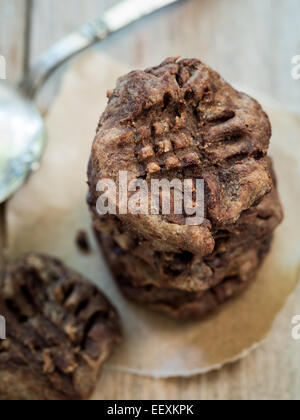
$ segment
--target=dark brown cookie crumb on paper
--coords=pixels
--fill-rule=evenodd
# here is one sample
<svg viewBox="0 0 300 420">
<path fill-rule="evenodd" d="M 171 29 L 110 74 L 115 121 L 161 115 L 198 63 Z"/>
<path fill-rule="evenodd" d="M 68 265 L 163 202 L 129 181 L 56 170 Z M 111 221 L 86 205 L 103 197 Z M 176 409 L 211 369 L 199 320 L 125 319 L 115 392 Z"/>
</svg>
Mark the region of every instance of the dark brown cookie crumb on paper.
<svg viewBox="0 0 300 420">
<path fill-rule="evenodd" d="M 75 241 L 78 249 L 83 253 L 88 254 L 91 252 L 91 246 L 88 234 L 88 232 L 84 230 L 79 230 L 76 235 Z"/>
</svg>

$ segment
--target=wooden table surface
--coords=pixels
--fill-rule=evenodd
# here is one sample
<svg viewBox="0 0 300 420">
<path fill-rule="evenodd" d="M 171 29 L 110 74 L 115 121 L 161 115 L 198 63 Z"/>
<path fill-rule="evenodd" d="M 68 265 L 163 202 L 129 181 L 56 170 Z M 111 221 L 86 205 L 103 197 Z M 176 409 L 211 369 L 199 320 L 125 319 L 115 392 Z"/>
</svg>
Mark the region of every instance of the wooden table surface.
<svg viewBox="0 0 300 420">
<path fill-rule="evenodd" d="M 227 80 L 256 90 L 261 90 L 278 102 L 293 109 L 300 110 L 300 80 L 293 80 L 291 73 L 293 56 L 300 55 L 300 35 L 299 28 L 300 0 L 186 0 L 143 20 L 113 36 L 100 46 L 105 53 L 117 58 L 133 68 L 140 68 L 158 63 L 168 56 L 198 57 L 220 71 Z M 277 321 L 269 338 L 261 347 L 246 358 L 217 372 L 185 379 L 155 380 L 104 369 L 100 385 L 103 391 L 103 399 L 246 399 L 300 399 L 300 341 L 294 341 L 291 337 L 291 318 L 300 312 L 300 287 L 298 289 Z M 9 80 L 16 81 L 46 48 L 85 21 L 98 16 L 105 9 L 118 0 L 0 0 L 0 54 L 7 59 L 7 75 Z"/>
</svg>

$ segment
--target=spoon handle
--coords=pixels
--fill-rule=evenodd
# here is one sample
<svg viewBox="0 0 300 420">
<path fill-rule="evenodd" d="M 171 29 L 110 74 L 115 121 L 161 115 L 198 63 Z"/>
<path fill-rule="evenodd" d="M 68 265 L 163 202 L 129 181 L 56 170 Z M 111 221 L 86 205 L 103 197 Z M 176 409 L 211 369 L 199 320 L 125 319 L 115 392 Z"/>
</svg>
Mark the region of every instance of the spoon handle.
<svg viewBox="0 0 300 420">
<path fill-rule="evenodd" d="M 87 23 L 61 41 L 51 47 L 47 52 L 43 54 L 38 62 L 21 82 L 19 86 L 25 96 L 31 99 L 33 99 L 39 89 L 48 78 L 60 65 L 79 52 L 106 38 L 111 34 L 125 27 L 143 17 L 180 0 L 123 0 L 103 14 L 102 18 L 92 22 Z"/>
</svg>

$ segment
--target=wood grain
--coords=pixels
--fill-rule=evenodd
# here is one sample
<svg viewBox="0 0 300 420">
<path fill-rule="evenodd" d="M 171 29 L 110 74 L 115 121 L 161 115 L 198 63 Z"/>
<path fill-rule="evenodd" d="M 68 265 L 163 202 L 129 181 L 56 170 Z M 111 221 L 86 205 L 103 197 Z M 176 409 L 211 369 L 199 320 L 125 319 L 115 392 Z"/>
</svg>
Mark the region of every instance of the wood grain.
<svg viewBox="0 0 300 420">
<path fill-rule="evenodd" d="M 42 53 L 50 46 L 77 28 L 81 24 L 99 17 L 104 10 L 118 2 L 118 0 L 65 0 L 61 1 L 57 0 L 32 0 L 31 32 L 30 41 L 30 62 L 32 63 L 36 61 L 41 53 Z"/>
<path fill-rule="evenodd" d="M 168 56 L 198 57 L 219 71 L 228 81 L 250 87 L 257 91 L 261 90 L 279 102 L 299 110 L 300 96 L 299 83 L 291 78 L 292 57 L 300 53 L 299 19 L 300 5 L 299 0 L 225 0 L 185 0 L 180 3 L 145 19 L 116 34 L 98 46 L 109 55 L 129 64 L 133 68 L 142 68 L 159 62 Z M 30 59 L 31 64 L 50 45 L 84 21 L 98 17 L 103 10 L 117 2 L 117 0 L 42 0 L 33 0 Z"/>
<path fill-rule="evenodd" d="M 127 63 L 131 67 L 145 67 L 159 62 L 167 56 L 197 56 L 220 71 L 229 81 L 248 86 L 255 90 L 260 90 L 281 103 L 299 110 L 300 100 L 300 81 L 294 81 L 291 77 L 291 57 L 300 53 L 300 39 L 299 28 L 300 2 L 296 0 L 212 0 L 188 0 L 137 23 L 113 36 L 98 47 L 109 55 Z M 300 311 L 300 286 L 277 322 L 267 342 L 245 359 L 220 371 L 187 379 L 155 380 L 126 373 L 114 372 L 106 368 L 98 385 L 104 399 L 136 399 L 261 400 L 265 399 L 278 400 L 300 400 L 300 343 L 291 339 L 291 318 Z M 30 21 L 31 27 L 26 29 L 26 0 L 0 0 L 0 53 L 8 57 L 9 77 L 14 80 L 21 75 L 24 58 L 26 30 L 30 30 L 30 47 L 28 59 L 32 64 L 46 48 L 85 21 L 100 15 L 102 11 L 118 0 L 33 0 Z"/>
</svg>

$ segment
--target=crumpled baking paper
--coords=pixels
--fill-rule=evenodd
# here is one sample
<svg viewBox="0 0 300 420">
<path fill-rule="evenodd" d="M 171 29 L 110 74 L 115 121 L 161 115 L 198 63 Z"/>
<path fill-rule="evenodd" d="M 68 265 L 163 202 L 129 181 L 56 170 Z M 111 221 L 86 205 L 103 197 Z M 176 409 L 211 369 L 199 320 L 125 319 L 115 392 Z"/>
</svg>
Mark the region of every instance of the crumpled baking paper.
<svg viewBox="0 0 300 420">
<path fill-rule="evenodd" d="M 87 191 L 86 170 L 92 142 L 99 117 L 106 105 L 106 90 L 114 87 L 117 78 L 131 69 L 98 52 L 89 52 L 74 61 L 66 73 L 59 93 L 51 107 L 46 119 L 48 138 L 46 151 L 39 171 L 32 176 L 27 184 L 9 203 L 9 227 L 10 255 L 12 259 L 28 251 L 36 251 L 50 254 L 60 258 L 97 284 L 119 309 L 124 331 L 124 341 L 108 364 L 109 368 L 155 377 L 167 377 L 186 376 L 207 372 L 246 355 L 267 337 L 274 321 L 296 286 L 299 277 L 300 259 L 300 224 L 298 220 L 300 197 L 299 179 L 300 175 L 300 117 L 269 105 L 262 97 L 256 95 L 269 113 L 273 126 L 273 134 L 271 151 L 279 179 L 279 187 L 285 210 L 285 220 L 276 233 L 272 252 L 262 268 L 257 279 L 247 291 L 238 298 L 224 306 L 221 311 L 198 322 L 177 322 L 154 312 L 148 311 L 125 300 L 118 291 L 94 240 L 90 225 L 90 218 L 85 199 Z M 75 234 L 82 229 L 89 231 L 93 249 L 90 255 L 83 255 L 75 245 Z"/>
</svg>

